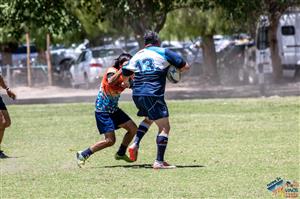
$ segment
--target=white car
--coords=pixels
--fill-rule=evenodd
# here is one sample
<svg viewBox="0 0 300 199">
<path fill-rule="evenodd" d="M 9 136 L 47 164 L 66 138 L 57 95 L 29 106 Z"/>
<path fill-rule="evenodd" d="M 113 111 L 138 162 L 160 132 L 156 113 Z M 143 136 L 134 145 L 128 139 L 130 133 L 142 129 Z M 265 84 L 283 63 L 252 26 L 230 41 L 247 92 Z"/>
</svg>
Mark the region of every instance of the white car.
<svg viewBox="0 0 300 199">
<path fill-rule="evenodd" d="M 74 64 L 70 67 L 71 79 L 71 83 L 73 87 L 78 87 L 81 85 L 85 85 L 88 89 L 92 85 L 99 85 L 102 78 L 107 68 L 113 65 L 114 61 L 120 54 L 124 52 L 121 48 L 110 48 L 99 47 L 83 50 Z"/>
</svg>

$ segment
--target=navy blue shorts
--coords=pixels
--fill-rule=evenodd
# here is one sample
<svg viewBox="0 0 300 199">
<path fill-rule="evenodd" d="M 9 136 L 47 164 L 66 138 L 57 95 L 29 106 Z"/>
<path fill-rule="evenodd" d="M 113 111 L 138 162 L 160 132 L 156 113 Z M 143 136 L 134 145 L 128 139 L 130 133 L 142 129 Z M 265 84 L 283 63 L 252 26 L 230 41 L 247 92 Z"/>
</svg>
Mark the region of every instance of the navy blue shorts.
<svg viewBox="0 0 300 199">
<path fill-rule="evenodd" d="M 95 112 L 96 123 L 100 134 L 104 134 L 110 132 L 112 132 L 120 128 L 119 125 L 126 123 L 126 122 L 131 120 L 131 119 L 125 112 L 120 109 L 117 110 L 117 111 L 113 113 L 103 112 Z"/>
<path fill-rule="evenodd" d="M 1 96 L 0 99 L 0 110 L 7 110 L 6 106 L 3 101 Z"/>
<path fill-rule="evenodd" d="M 169 115 L 168 108 L 163 96 L 162 97 L 146 96 L 133 96 L 133 99 L 137 108 L 138 108 L 138 112 L 137 115 L 139 116 L 143 116 L 147 117 L 151 120 L 156 120 L 170 116 Z"/>
</svg>

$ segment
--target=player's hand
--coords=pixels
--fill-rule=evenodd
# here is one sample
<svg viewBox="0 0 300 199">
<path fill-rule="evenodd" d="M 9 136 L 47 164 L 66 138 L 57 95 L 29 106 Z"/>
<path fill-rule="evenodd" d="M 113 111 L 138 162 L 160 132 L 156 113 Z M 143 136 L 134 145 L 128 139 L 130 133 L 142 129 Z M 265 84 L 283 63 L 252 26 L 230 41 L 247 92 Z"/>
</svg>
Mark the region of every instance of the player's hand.
<svg viewBox="0 0 300 199">
<path fill-rule="evenodd" d="M 186 65 L 180 69 L 180 72 L 185 72 L 189 70 L 190 68 L 190 66 L 187 62 Z"/>
<path fill-rule="evenodd" d="M 130 86 L 130 84 L 127 80 L 126 82 L 122 82 L 121 85 L 122 88 L 129 88 Z"/>
<path fill-rule="evenodd" d="M 7 90 L 7 95 L 14 100 L 16 99 L 16 94 L 10 90 Z"/>
</svg>

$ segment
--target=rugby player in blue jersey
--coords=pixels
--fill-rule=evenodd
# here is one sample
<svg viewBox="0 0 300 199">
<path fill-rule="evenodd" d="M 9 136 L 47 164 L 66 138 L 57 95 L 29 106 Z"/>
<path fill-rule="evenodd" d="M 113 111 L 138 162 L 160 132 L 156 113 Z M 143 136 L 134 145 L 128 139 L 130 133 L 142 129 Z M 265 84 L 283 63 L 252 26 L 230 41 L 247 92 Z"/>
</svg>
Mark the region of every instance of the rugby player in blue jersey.
<svg viewBox="0 0 300 199">
<path fill-rule="evenodd" d="M 124 136 L 123 140 L 115 156 L 115 160 L 124 160 L 127 162 L 133 162 L 126 154 L 126 150 L 136 133 L 137 129 L 136 125 L 127 114 L 118 107 L 118 103 L 121 93 L 124 89 L 129 87 L 128 81 L 126 82 L 123 81 L 122 73 L 121 69 L 124 63 L 128 61 L 131 57 L 131 55 L 126 53 L 122 53 L 116 60 L 114 65 L 108 68 L 102 80 L 101 85 L 96 101 L 96 108 L 95 112 L 96 122 L 99 133 L 104 135 L 104 139 L 99 141 L 82 151 L 78 151 L 76 155 L 77 161 L 78 166 L 81 167 L 90 156 L 94 153 L 98 151 L 111 146 L 114 145 L 116 139 L 115 136 L 115 130 L 120 128 L 124 128 L 127 132 Z"/>
<path fill-rule="evenodd" d="M 137 115 L 146 117 L 146 118 L 139 127 L 134 143 L 129 148 L 130 156 L 136 156 L 130 158 L 135 160 L 138 151 L 139 143 L 145 133 L 153 121 L 158 127 L 158 133 L 156 141 L 157 145 L 157 156 L 153 166 L 154 169 L 164 169 L 177 168 L 174 166 L 169 164 L 163 159 L 168 142 L 170 128 L 168 107 L 164 99 L 167 72 L 170 65 L 176 66 L 182 72 L 188 70 L 190 67 L 183 58 L 176 53 L 168 49 L 162 48 L 160 46 L 160 41 L 156 32 L 148 31 L 144 36 L 145 48 L 136 53 L 127 64 L 123 66 L 122 71 L 125 82 L 132 75 L 134 74 L 133 87 L 133 99 L 138 111 Z"/>
</svg>

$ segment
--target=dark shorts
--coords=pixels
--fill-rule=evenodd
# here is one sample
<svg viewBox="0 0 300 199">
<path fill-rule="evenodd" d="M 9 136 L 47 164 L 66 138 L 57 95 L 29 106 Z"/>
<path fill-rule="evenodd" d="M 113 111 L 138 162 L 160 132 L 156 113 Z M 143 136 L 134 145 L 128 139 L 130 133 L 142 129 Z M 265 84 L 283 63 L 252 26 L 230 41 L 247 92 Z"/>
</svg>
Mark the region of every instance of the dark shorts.
<svg viewBox="0 0 300 199">
<path fill-rule="evenodd" d="M 113 113 L 103 112 L 95 112 L 96 123 L 100 134 L 104 134 L 110 132 L 112 132 L 120 128 L 119 125 L 123 124 L 132 119 L 125 113 L 125 112 L 120 109 L 117 110 L 117 111 Z"/>
<path fill-rule="evenodd" d="M 167 105 L 164 99 L 164 97 L 143 96 L 133 96 L 133 99 L 137 108 L 138 108 L 138 112 L 137 115 L 139 116 L 143 116 L 147 117 L 151 120 L 156 120 L 167 117 L 169 116 L 168 109 Z"/>
<path fill-rule="evenodd" d="M 2 99 L 2 97 L 0 97 L 0 110 L 7 110 L 6 106 Z"/>
</svg>

